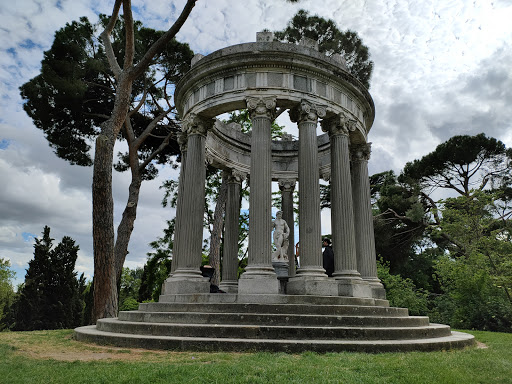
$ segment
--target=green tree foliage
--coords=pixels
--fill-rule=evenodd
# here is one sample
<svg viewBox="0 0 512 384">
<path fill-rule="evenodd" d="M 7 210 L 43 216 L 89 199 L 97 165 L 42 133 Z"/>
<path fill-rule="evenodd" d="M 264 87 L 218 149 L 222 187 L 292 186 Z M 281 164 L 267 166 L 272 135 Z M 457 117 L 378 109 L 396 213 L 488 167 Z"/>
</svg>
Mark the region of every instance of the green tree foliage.
<svg viewBox="0 0 512 384">
<path fill-rule="evenodd" d="M 119 304 L 119 309 L 124 311 L 129 310 L 134 310 L 138 309 L 138 301 L 139 292 L 141 285 L 141 281 L 143 273 L 143 268 L 132 269 L 125 267 L 123 271 L 120 284 Z"/>
<path fill-rule="evenodd" d="M 156 162 L 169 163 L 172 156 L 180 155 L 175 136 L 179 130 L 174 108 L 168 97 L 178 79 L 188 70 L 193 53 L 186 44 L 179 43 L 173 38 L 193 8 L 195 1 L 189 0 L 177 22 L 166 32 L 144 28 L 141 23 L 133 20 L 130 1 L 116 1 L 111 19 L 101 15 L 99 24 L 93 25 L 84 17 L 56 32 L 54 43 L 43 59 L 41 74 L 21 87 L 21 95 L 25 101 L 24 108 L 37 127 L 41 129 L 58 156 L 78 165 L 91 165 L 90 148 L 92 141 L 96 138 L 93 184 L 93 231 L 95 258 L 95 317 L 115 316 L 119 282 L 135 219 L 141 182 L 157 175 Z M 123 137 L 128 145 L 128 152 L 119 154 L 120 161 L 114 167 L 120 171 L 130 169 L 132 178 L 129 188 L 128 200 L 114 241 L 112 189 L 112 174 L 114 142 Z M 103 32 L 98 39 L 96 30 L 102 28 Z M 125 17 L 118 15 L 122 5 Z"/>
<path fill-rule="evenodd" d="M 15 296 L 14 290 L 11 281 L 15 276 L 15 272 L 10 270 L 10 262 L 6 259 L 0 258 L 0 331 L 6 327 L 6 317 Z"/>
<path fill-rule="evenodd" d="M 437 188 L 443 188 L 455 191 L 458 195 L 470 196 L 472 190 L 477 190 L 506 188 L 512 182 L 510 175 L 512 156 L 512 149 L 507 149 L 502 142 L 494 138 L 487 137 L 484 133 L 473 136 L 464 135 L 452 137 L 447 141 L 437 146 L 435 150 L 421 159 L 407 163 L 401 175 L 400 180 L 411 184 L 415 183 L 419 184 L 424 196 L 428 195 Z"/>
<path fill-rule="evenodd" d="M 495 214 L 495 194 L 471 190 L 469 197 L 464 195 L 456 198 L 449 198 L 441 202 L 442 207 L 440 224 L 437 231 L 445 234 L 451 241 L 442 243 L 446 252 L 438 260 L 436 270 L 440 283 L 447 297 L 439 305 L 443 317 L 452 324 L 463 327 L 499 331 L 510 331 L 512 323 L 512 242 L 509 222 L 503 227 L 496 226 L 496 221 L 501 221 Z"/>
<path fill-rule="evenodd" d="M 435 298 L 434 303 L 437 316 L 433 316 L 433 321 L 447 323 L 454 327 L 466 329 L 474 329 L 507 332 L 512 332 L 512 306 L 502 287 L 496 285 L 495 278 L 485 255 L 476 251 L 467 257 L 461 258 L 453 258 L 448 255 L 443 255 L 437 262 L 436 271 L 445 294 Z"/>
<path fill-rule="evenodd" d="M 421 252 L 429 242 L 426 238 L 426 213 L 425 208 L 419 198 L 418 191 L 398 182 L 397 178 L 393 171 L 389 171 L 370 176 L 371 195 L 374 202 L 373 206 L 374 212 L 374 227 L 376 251 L 385 262 L 389 262 L 391 273 L 411 278 L 417 286 L 427 289 L 432 289 L 437 287 L 436 281 L 432 278 L 435 255 L 430 252 Z"/>
<path fill-rule="evenodd" d="M 304 10 L 300 10 L 290 21 L 284 30 L 275 32 L 275 37 L 279 40 L 297 44 L 304 37 L 318 41 L 319 47 L 319 51 L 324 53 L 329 56 L 335 54 L 339 54 L 345 59 L 347 66 L 350 71 L 366 88 L 370 88 L 370 81 L 373 68 L 373 63 L 370 59 L 369 49 L 363 43 L 356 32 L 349 30 L 344 32 L 339 30 L 335 22 L 331 19 L 327 20 L 316 15 L 311 17 L 308 12 Z"/>
<path fill-rule="evenodd" d="M 74 268 L 79 248 L 71 237 L 65 236 L 57 246 L 53 248 L 53 240 L 50 236 L 50 228 L 46 226 L 41 239 L 37 239 L 34 248 L 34 259 L 30 261 L 24 283 L 20 290 L 18 298 L 15 304 L 14 315 L 15 323 L 14 330 L 28 330 L 70 328 L 81 325 L 84 304 L 79 291 L 79 285 Z"/>
<path fill-rule="evenodd" d="M 78 21 L 74 21 L 57 31 L 51 49 L 45 52 L 40 74 L 20 87 L 22 97 L 24 101 L 24 109 L 33 120 L 36 127 L 42 130 L 50 145 L 58 156 L 74 164 L 86 166 L 92 165 L 91 152 L 91 144 L 100 132 L 100 126 L 107 118 L 114 105 L 116 81 L 114 75 L 110 69 L 103 45 L 98 41 L 97 30 L 107 24 L 108 20 L 105 15 L 100 15 L 100 24 L 92 25 L 87 18 L 83 17 Z M 130 98 L 134 108 L 130 118 L 134 133 L 138 136 L 163 112 L 159 104 L 166 95 L 166 91 L 172 87 L 190 67 L 190 63 L 193 53 L 187 45 L 171 40 L 160 55 L 154 59 L 153 66 L 135 81 Z M 157 121 L 153 133 L 145 139 L 138 152 L 141 161 L 146 160 L 161 144 L 170 131 L 177 132 L 179 129 L 173 116 L 170 112 L 163 120 Z M 155 42 L 165 32 L 143 27 L 142 22 L 134 21 L 135 59 L 139 60 L 151 44 Z M 113 45 L 117 60 L 121 63 L 125 53 L 124 19 L 120 19 L 113 31 Z M 180 152 L 173 135 L 170 144 L 157 155 L 157 160 L 165 164 Z M 128 154 L 119 154 L 120 160 L 116 168 L 121 171 L 129 167 Z M 156 174 L 155 167 L 149 164 L 145 174 L 145 178 L 153 178 Z M 144 104 L 135 109 L 140 102 Z M 122 131 L 124 138 L 126 133 Z"/>
<path fill-rule="evenodd" d="M 378 276 L 386 290 L 386 297 L 389 301 L 391 306 L 396 307 L 408 308 L 411 315 L 425 315 L 428 310 L 428 292 L 420 288 L 417 288 L 413 281 L 409 278 L 404 278 L 399 274 L 394 274 L 390 273 L 390 269 L 389 262 L 386 262 L 381 259 L 377 264 L 377 268 Z"/>
<path fill-rule="evenodd" d="M 138 295 L 138 302 L 151 301 L 158 301 L 161 293 L 161 289 L 162 285 L 169 275 L 171 270 L 173 254 L 174 237 L 175 229 L 175 218 L 167 221 L 167 226 L 164 230 L 163 236 L 150 243 L 150 246 L 154 251 L 147 253 L 148 258 L 143 268 Z M 167 180 L 160 188 L 165 190 L 165 195 L 162 201 L 162 207 L 168 207 L 166 206 L 176 207 L 177 194 L 173 193 L 178 184 L 175 180 Z"/>
<path fill-rule="evenodd" d="M 473 136 L 455 136 L 440 145 L 431 153 L 418 160 L 408 163 L 398 178 L 391 174 L 374 176 L 378 182 L 377 188 L 372 187 L 375 212 L 375 233 L 378 252 L 389 259 L 392 272 L 413 278 L 415 285 L 430 290 L 429 303 L 429 313 L 434 321 L 445 322 L 457 327 L 490 330 L 510 331 L 512 307 L 512 254 L 511 219 L 512 213 L 510 179 L 512 151 L 498 140 L 481 134 Z M 436 199 L 434 191 L 442 191 L 456 197 Z M 427 273 L 417 273 L 415 269 Z M 434 277 L 425 280 L 428 275 Z"/>
</svg>

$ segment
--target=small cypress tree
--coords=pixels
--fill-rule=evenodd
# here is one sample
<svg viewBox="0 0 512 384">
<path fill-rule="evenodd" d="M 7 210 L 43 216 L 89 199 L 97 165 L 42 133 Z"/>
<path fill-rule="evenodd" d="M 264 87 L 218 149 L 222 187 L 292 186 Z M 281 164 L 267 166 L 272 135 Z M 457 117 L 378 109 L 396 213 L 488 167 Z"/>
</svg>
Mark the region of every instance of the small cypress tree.
<svg viewBox="0 0 512 384">
<path fill-rule="evenodd" d="M 15 304 L 14 318 L 15 322 L 13 329 L 18 330 L 34 330 L 68 328 L 80 325 L 82 321 L 83 302 L 80 296 L 79 285 L 74 269 L 79 248 L 71 237 L 65 236 L 57 246 L 53 249 L 53 240 L 50 236 L 50 228 L 45 226 L 42 239 L 37 239 L 34 248 L 34 259 L 30 261 L 24 284 L 20 289 L 18 299 Z"/>
</svg>

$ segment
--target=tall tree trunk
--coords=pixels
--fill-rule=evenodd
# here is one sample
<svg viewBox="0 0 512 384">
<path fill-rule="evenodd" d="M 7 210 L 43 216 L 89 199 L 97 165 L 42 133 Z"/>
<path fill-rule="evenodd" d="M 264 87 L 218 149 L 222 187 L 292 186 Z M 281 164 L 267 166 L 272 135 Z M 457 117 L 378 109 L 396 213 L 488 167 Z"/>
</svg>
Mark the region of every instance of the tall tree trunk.
<svg viewBox="0 0 512 384">
<path fill-rule="evenodd" d="M 117 316 L 118 308 L 117 279 L 116 262 L 114 252 L 114 233 L 113 222 L 114 210 L 112 192 L 112 172 L 114 143 L 127 117 L 129 108 L 133 81 L 144 73 L 154 58 L 176 34 L 187 19 L 197 0 L 187 0 L 182 12 L 170 29 L 149 48 L 137 65 L 133 66 L 134 51 L 133 20 L 130 0 L 115 0 L 112 15 L 107 26 L 100 36 L 104 45 L 109 64 L 116 78 L 117 83 L 114 106 L 111 116 L 101 127 L 101 132 L 96 141 L 93 175 L 92 195 L 93 199 L 93 235 L 94 257 L 94 302 L 92 322 L 100 318 Z M 125 22 L 125 56 L 122 70 L 117 61 L 110 38 L 122 5 Z M 133 224 L 127 219 L 126 229 L 133 228 Z M 127 250 L 128 236 L 125 241 Z"/>
<path fill-rule="evenodd" d="M 101 127 L 102 131 L 96 140 L 93 174 L 92 196 L 93 204 L 93 235 L 94 257 L 94 305 L 92 323 L 101 318 L 117 316 L 118 308 L 118 299 L 114 252 L 114 207 L 112 193 L 112 181 L 113 151 L 116 138 L 122 127 L 128 111 L 133 79 L 123 73 L 119 76 L 115 104 L 111 117 Z"/>
<path fill-rule="evenodd" d="M 92 322 L 95 323 L 97 319 L 107 317 L 115 317 L 117 313 L 117 289 L 114 271 L 114 256 L 113 251 L 114 245 L 113 209 L 112 186 L 112 167 L 113 145 L 112 140 L 104 135 L 99 135 L 96 141 L 92 192 L 93 196 L 93 233 L 94 255 L 94 305 Z"/>
<path fill-rule="evenodd" d="M 212 278 L 211 283 L 218 286 L 220 281 L 220 257 L 221 237 L 224 224 L 224 216 L 227 197 L 227 184 L 228 174 L 223 171 L 222 178 L 222 182 L 220 187 L 215 209 L 214 212 L 213 226 L 210 238 L 210 243 L 209 264 L 216 270 Z"/>
</svg>

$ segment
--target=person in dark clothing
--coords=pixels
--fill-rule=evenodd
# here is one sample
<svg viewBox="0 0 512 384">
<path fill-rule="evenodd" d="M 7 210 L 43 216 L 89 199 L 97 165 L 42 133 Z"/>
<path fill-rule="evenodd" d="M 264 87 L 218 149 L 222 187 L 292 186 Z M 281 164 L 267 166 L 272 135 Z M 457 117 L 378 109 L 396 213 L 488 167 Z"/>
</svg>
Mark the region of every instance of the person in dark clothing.
<svg viewBox="0 0 512 384">
<path fill-rule="evenodd" d="M 328 277 L 332 277 L 334 270 L 334 254 L 331 246 L 331 242 L 329 238 L 324 238 L 322 244 L 324 248 L 323 255 L 323 267 L 326 271 L 326 273 Z"/>
</svg>

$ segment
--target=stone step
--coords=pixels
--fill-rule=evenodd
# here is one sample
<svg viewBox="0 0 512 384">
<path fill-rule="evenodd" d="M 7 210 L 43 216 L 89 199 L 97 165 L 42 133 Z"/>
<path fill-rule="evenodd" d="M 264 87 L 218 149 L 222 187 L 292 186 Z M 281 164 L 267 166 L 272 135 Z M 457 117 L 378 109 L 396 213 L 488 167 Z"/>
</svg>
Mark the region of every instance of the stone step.
<svg viewBox="0 0 512 384">
<path fill-rule="evenodd" d="M 304 304 L 265 304 L 243 303 L 143 303 L 139 305 L 139 311 L 148 312 L 192 312 L 215 313 L 245 313 L 290 314 L 340 315 L 355 316 L 390 316 L 395 317 L 404 316 L 408 316 L 408 310 L 403 308 L 376 306 L 344 305 L 326 305 Z"/>
<path fill-rule="evenodd" d="M 209 337 L 182 337 L 115 333 L 98 330 L 95 326 L 87 326 L 75 329 L 75 339 L 104 345 L 114 345 L 119 347 L 174 350 L 183 351 L 227 351 L 242 352 L 265 351 L 296 353 L 307 351 L 320 352 L 341 352 L 345 351 L 377 353 L 384 352 L 434 351 L 474 345 L 474 336 L 456 331 L 446 336 L 433 338 L 389 340 L 349 340 L 345 339 L 327 340 L 321 340 L 311 339 L 307 340 L 271 339 L 248 339 Z"/>
<path fill-rule="evenodd" d="M 390 317 L 392 316 L 353 316 L 305 314 L 239 313 L 235 312 L 231 313 L 179 312 L 155 312 L 128 311 L 119 313 L 119 321 L 155 323 L 211 324 L 224 324 L 263 325 L 286 326 L 353 326 L 362 327 L 366 326 L 385 327 L 428 326 L 429 322 L 428 317 L 414 316 Z"/>
<path fill-rule="evenodd" d="M 391 327 L 347 326 L 293 326 L 249 324 L 199 324 L 194 322 L 180 323 L 148 323 L 125 321 L 114 318 L 98 320 L 97 329 L 101 331 L 115 333 L 124 333 L 145 335 L 194 337 L 208 338 L 213 336 L 217 338 L 264 339 L 295 339 L 299 340 L 312 339 L 352 339 L 369 340 L 414 339 L 450 336 L 450 326 L 436 324 L 423 326 L 395 326 Z"/>
<path fill-rule="evenodd" d="M 210 294 L 177 294 L 161 295 L 159 299 L 159 303 L 234 303 L 289 304 L 303 304 L 326 305 L 346 305 L 369 306 L 389 306 L 389 302 L 386 300 L 370 298 L 364 298 L 337 296 L 323 296 L 301 295 L 287 295 L 277 294 L 273 295 L 255 294 L 232 294 L 226 293 Z"/>
</svg>

